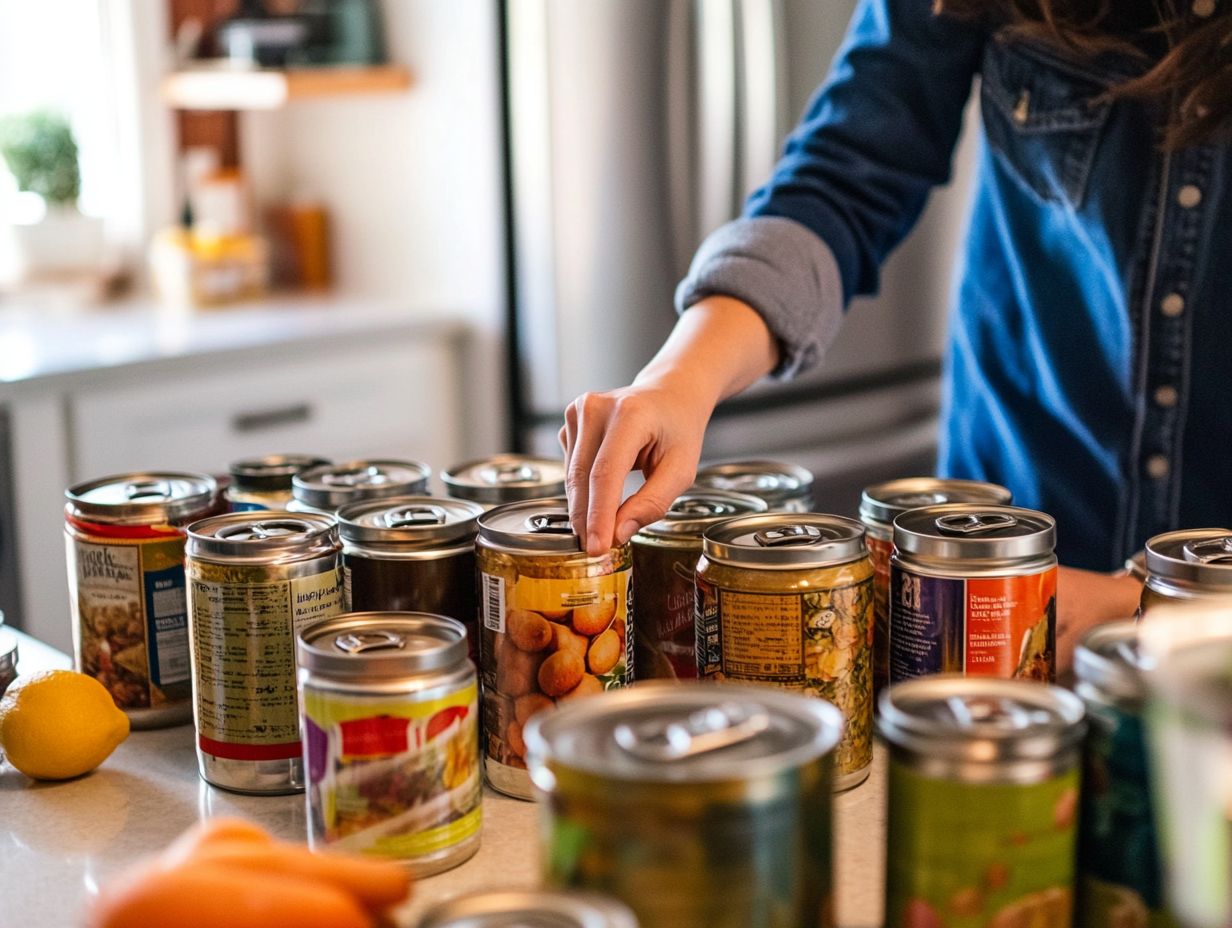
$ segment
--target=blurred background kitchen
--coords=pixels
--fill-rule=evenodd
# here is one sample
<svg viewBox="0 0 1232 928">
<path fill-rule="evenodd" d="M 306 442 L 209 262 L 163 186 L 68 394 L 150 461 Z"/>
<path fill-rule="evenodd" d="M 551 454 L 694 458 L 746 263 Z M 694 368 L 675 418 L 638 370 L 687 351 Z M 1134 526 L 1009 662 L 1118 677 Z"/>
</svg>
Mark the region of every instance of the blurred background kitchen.
<svg viewBox="0 0 1232 928">
<path fill-rule="evenodd" d="M 627 383 L 673 325 L 672 292 L 700 238 L 731 216 L 763 178 L 841 42 L 852 0 L 0 0 L 0 604 L 9 622 L 68 650 L 62 506 L 65 486 L 109 474 L 157 468 L 224 473 L 230 460 L 273 452 L 424 460 L 436 470 L 503 449 L 555 453 L 562 407 L 578 393 Z M 919 234 L 889 262 L 880 297 L 859 303 L 821 370 L 793 384 L 763 384 L 722 408 L 709 429 L 706 458 L 769 457 L 801 464 L 815 472 L 817 509 L 854 514 L 860 487 L 877 479 L 933 471 L 941 357 L 955 244 L 963 229 L 970 130 L 951 186 L 934 197 Z"/>
</svg>

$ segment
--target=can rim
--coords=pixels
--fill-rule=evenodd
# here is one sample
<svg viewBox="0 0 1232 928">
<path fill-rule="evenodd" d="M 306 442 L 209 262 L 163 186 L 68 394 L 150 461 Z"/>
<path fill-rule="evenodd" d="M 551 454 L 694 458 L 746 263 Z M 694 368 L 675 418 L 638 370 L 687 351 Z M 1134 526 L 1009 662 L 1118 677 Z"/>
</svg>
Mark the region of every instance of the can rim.
<svg viewBox="0 0 1232 928">
<path fill-rule="evenodd" d="M 799 498 L 811 498 L 814 477 L 811 471 L 799 465 L 766 459 L 717 461 L 700 469 L 695 476 L 695 485 L 759 496 L 771 506 Z M 758 475 L 790 478 L 793 483 L 774 486 L 758 487 L 754 490 L 742 485 L 729 485 L 735 476 L 754 477 Z"/>
<path fill-rule="evenodd" d="M 419 495 L 408 495 L 356 501 L 340 507 L 336 513 L 340 536 L 344 542 L 360 546 L 365 543 L 388 545 L 406 549 L 424 550 L 473 540 L 478 530 L 478 518 L 484 511 L 480 505 L 467 500 Z M 446 518 L 442 522 L 383 526 L 360 521 L 365 516 L 389 515 L 400 509 L 408 510 L 416 508 L 440 510 Z M 458 519 L 449 519 L 456 514 Z"/>
<path fill-rule="evenodd" d="M 299 666 L 307 671 L 336 679 L 359 680 L 377 678 L 383 679 L 448 669 L 468 661 L 467 631 L 461 621 L 439 614 L 407 611 L 391 612 L 368 611 L 344 613 L 317 622 L 302 630 L 296 637 L 296 649 Z M 433 640 L 439 643 L 415 651 L 387 648 L 391 640 L 366 642 L 358 635 L 380 635 L 384 633 L 414 635 L 425 642 Z M 356 636 L 351 651 L 343 650 L 339 642 L 347 636 Z M 332 639 L 337 649 L 321 645 L 322 640 Z"/>
<path fill-rule="evenodd" d="M 527 500 L 558 497 L 565 493 L 565 466 L 563 461 L 548 457 L 503 453 L 464 462 L 442 472 L 441 479 L 450 497 L 486 504 L 497 505 Z M 477 475 L 485 469 L 494 469 L 498 474 L 509 473 L 516 477 L 518 470 L 527 466 L 534 473 L 522 479 L 487 481 Z"/>
<path fill-rule="evenodd" d="M 855 561 L 867 556 L 865 541 L 866 529 L 862 523 L 845 517 L 818 513 L 767 512 L 729 519 L 707 528 L 703 534 L 703 554 L 707 559 L 737 566 L 807 569 L 834 566 Z M 757 544 L 738 543 L 751 534 Z"/>
<path fill-rule="evenodd" d="M 106 523 L 148 524 L 152 525 L 176 522 L 191 516 L 201 516 L 213 506 L 218 492 L 218 483 L 214 478 L 204 473 L 171 471 L 138 471 L 128 473 L 114 474 L 73 485 L 65 491 L 65 497 L 74 514 L 87 517 L 91 521 Z M 181 483 L 189 487 L 189 492 L 159 501 L 133 502 L 141 496 L 135 492 L 129 492 L 129 502 L 118 503 L 98 502 L 87 499 L 88 494 L 105 486 L 122 485 L 132 491 L 173 482 Z"/>
<path fill-rule="evenodd" d="M 231 463 L 228 470 L 232 480 L 231 487 L 243 491 L 291 491 L 293 475 L 305 470 L 330 464 L 329 459 L 307 454 L 271 454 L 253 458 L 242 459 Z"/>
<path fill-rule="evenodd" d="M 1056 522 L 1046 513 L 1021 507 L 955 503 L 917 508 L 899 514 L 893 521 L 894 546 L 899 553 L 946 560 L 995 560 L 1028 559 L 1054 554 L 1056 538 Z M 993 534 L 1014 529 L 1014 534 Z M 1015 531 L 1021 526 L 1029 531 Z"/>
<path fill-rule="evenodd" d="M 539 890 L 504 890 L 486 891 L 450 899 L 436 904 L 423 913 L 418 928 L 483 928 L 485 918 L 489 916 L 518 916 L 524 919 L 541 914 L 573 920 L 569 928 L 637 928 L 636 917 L 624 904 L 614 899 L 591 893 L 573 890 L 567 891 Z M 554 918 L 550 925 L 537 926 L 532 921 L 520 921 L 516 924 L 533 928 L 565 928 Z M 503 918 L 491 928 L 513 924 Z"/>
<path fill-rule="evenodd" d="M 584 550 L 580 540 L 573 531 L 568 512 L 568 501 L 564 496 L 515 502 L 492 508 L 478 518 L 479 539 L 494 546 L 521 553 L 540 554 L 580 554 Z M 539 529 L 532 529 L 532 520 L 540 520 Z"/>
<path fill-rule="evenodd" d="M 379 498 L 427 492 L 432 469 L 424 462 L 387 459 L 355 459 L 308 469 L 295 474 L 292 479 L 292 494 L 297 501 L 317 509 L 331 511 L 355 500 Z M 402 471 L 406 473 L 386 483 L 350 485 L 340 482 L 332 483 L 325 479 L 332 473 L 366 471 Z"/>
<path fill-rule="evenodd" d="M 1157 535 L 1148 540 L 1145 547 L 1145 560 L 1148 576 L 1171 580 L 1185 581 L 1209 587 L 1232 587 L 1232 548 L 1227 552 L 1228 561 L 1204 561 L 1196 559 L 1192 552 L 1194 543 L 1216 543 L 1223 539 L 1232 539 L 1232 531 L 1222 528 L 1203 528 L 1199 529 L 1184 529 Z"/>
<path fill-rule="evenodd" d="M 239 561 L 267 561 L 291 554 L 317 554 L 323 549 L 337 549 L 339 545 L 337 527 L 330 517 L 311 513 L 287 512 L 276 510 L 248 510 L 206 517 L 187 525 L 187 555 L 194 558 L 215 558 Z M 255 536 L 242 536 L 239 529 L 248 528 Z"/>
<path fill-rule="evenodd" d="M 1074 649 L 1074 674 L 1078 683 L 1092 686 L 1101 693 L 1123 702 L 1139 702 L 1145 697 L 1146 687 L 1142 674 L 1145 668 L 1142 656 L 1138 649 L 1138 625 L 1133 619 L 1100 625 L 1088 632 Z"/>
<path fill-rule="evenodd" d="M 925 506 L 952 503 L 1009 505 L 1012 501 L 1012 491 L 1000 485 L 983 481 L 934 477 L 910 477 L 882 482 L 865 488 L 862 493 L 859 513 L 861 520 L 890 528 L 895 517 L 903 512 Z M 927 501 L 909 502 L 905 497 L 926 495 L 933 497 Z"/>
<path fill-rule="evenodd" d="M 694 486 L 677 497 L 661 519 L 642 528 L 638 535 L 667 538 L 694 537 L 700 539 L 705 529 L 731 518 L 766 512 L 769 506 L 765 500 L 757 496 L 710 488 Z M 709 502 L 728 507 L 726 511 L 708 514 L 700 513 L 692 514 L 677 508 L 694 502 Z"/>
</svg>

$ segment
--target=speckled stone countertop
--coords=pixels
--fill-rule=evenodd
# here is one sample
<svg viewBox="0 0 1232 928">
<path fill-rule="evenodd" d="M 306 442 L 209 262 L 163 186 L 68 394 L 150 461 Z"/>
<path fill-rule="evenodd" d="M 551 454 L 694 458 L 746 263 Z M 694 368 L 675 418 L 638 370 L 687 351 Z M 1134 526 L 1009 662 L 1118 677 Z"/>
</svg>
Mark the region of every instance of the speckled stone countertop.
<svg viewBox="0 0 1232 928">
<path fill-rule="evenodd" d="M 84 908 L 98 888 L 139 858 L 160 849 L 200 817 L 233 814 L 259 822 L 283 838 L 305 841 L 305 812 L 303 796 L 252 797 L 235 794 L 209 786 L 198 778 L 191 725 L 167 729 L 133 732 L 104 765 L 84 778 L 62 783 L 34 783 L 6 763 L 0 763 L 0 925 L 28 928 L 67 928 L 81 924 Z M 489 889 L 535 887 L 539 881 L 536 805 L 485 793 L 483 838 L 477 855 L 458 868 L 416 883 L 411 900 L 398 914 L 398 924 L 413 927 L 425 906 L 455 895 Z M 885 808 L 885 756 L 878 745 L 872 772 L 866 783 L 836 798 L 835 872 L 838 924 L 855 928 L 881 925 Z M 19 670 L 25 673 L 39 668 L 71 665 L 67 657 L 22 635 L 19 642 Z"/>
</svg>

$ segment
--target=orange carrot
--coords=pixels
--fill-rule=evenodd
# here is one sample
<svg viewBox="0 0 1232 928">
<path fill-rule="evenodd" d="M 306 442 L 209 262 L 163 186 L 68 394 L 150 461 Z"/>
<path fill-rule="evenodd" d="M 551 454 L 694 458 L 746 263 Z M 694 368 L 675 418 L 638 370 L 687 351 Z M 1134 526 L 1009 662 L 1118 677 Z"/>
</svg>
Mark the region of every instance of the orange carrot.
<svg viewBox="0 0 1232 928">
<path fill-rule="evenodd" d="M 160 855 L 160 859 L 170 864 L 175 864 L 186 860 L 202 848 L 223 843 L 241 843 L 252 846 L 272 843 L 273 839 L 267 831 L 254 823 L 234 817 L 202 819 L 181 835 Z"/>
</svg>

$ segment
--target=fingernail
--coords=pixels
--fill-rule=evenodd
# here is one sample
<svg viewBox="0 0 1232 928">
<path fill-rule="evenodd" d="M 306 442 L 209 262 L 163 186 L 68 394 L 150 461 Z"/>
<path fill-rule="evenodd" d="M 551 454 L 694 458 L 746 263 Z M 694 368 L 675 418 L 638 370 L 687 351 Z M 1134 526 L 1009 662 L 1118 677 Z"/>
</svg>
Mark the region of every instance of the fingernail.
<svg viewBox="0 0 1232 928">
<path fill-rule="evenodd" d="M 607 550 L 607 546 L 597 533 L 592 533 L 587 534 L 587 552 L 592 556 L 597 556 Z"/>
<path fill-rule="evenodd" d="M 634 520 L 627 520 L 621 524 L 617 533 L 617 539 L 618 543 L 623 544 L 629 541 L 640 529 L 640 524 Z"/>
</svg>

